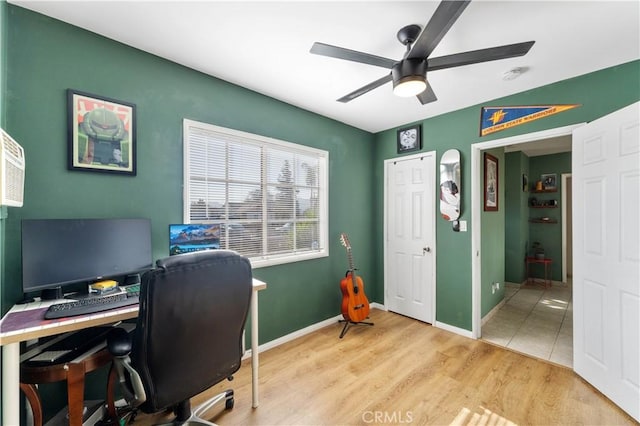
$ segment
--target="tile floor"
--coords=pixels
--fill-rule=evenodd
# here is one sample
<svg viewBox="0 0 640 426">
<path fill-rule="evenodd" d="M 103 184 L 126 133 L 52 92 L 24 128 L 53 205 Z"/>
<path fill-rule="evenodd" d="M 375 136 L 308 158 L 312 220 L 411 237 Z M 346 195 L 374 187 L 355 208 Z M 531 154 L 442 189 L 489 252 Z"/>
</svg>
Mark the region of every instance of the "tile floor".
<svg viewBox="0 0 640 426">
<path fill-rule="evenodd" d="M 556 283 L 549 289 L 531 286 L 521 286 L 507 283 L 505 287 L 505 302 L 502 306 L 482 327 L 482 339 L 513 350 L 550 361 L 571 368 L 573 363 L 573 322 L 571 282 L 565 285 Z"/>
</svg>

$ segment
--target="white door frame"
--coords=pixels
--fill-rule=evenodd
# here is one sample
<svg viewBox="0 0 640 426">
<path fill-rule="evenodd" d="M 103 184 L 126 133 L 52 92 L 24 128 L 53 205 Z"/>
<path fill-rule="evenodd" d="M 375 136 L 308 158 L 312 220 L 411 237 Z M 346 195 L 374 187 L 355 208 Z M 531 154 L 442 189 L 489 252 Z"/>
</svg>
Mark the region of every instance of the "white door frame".
<svg viewBox="0 0 640 426">
<path fill-rule="evenodd" d="M 567 260 L 567 249 L 569 242 L 567 232 L 567 222 L 572 219 L 567 216 L 567 179 L 571 177 L 573 173 L 563 173 L 561 176 L 561 200 L 562 234 L 562 283 L 567 283 L 568 279 Z"/>
<path fill-rule="evenodd" d="M 387 172 L 388 164 L 398 161 L 402 161 L 418 159 L 422 157 L 432 156 L 435 164 L 436 155 L 436 151 L 428 151 L 410 155 L 388 159 L 384 161 L 384 187 L 383 239 L 384 285 L 384 298 L 385 310 L 388 310 L 387 295 L 387 286 L 388 278 L 387 273 L 388 269 L 388 228 L 387 224 L 388 192 L 388 177 Z M 432 290 L 432 307 L 431 305 L 433 320 L 432 325 L 435 325 L 437 313 L 436 308 L 436 264 L 436 251 L 437 242 L 435 224 L 438 212 L 434 212 L 434 219 L 432 224 L 429 224 L 429 230 L 433 235 L 434 246 L 432 249 L 433 257 Z M 436 180 L 434 180 L 434 185 L 437 186 Z M 439 193 L 434 188 L 435 193 Z M 434 174 L 436 173 L 434 165 Z"/>
<path fill-rule="evenodd" d="M 490 141 L 478 143 L 471 145 L 471 174 L 472 178 L 471 193 L 471 206 L 472 210 L 471 219 L 472 245 L 472 316 L 472 337 L 476 339 L 481 337 L 481 232 L 482 190 L 483 175 L 482 174 L 481 151 L 489 149 L 550 138 L 571 135 L 574 129 L 586 123 L 579 123 L 562 127 Z"/>
</svg>

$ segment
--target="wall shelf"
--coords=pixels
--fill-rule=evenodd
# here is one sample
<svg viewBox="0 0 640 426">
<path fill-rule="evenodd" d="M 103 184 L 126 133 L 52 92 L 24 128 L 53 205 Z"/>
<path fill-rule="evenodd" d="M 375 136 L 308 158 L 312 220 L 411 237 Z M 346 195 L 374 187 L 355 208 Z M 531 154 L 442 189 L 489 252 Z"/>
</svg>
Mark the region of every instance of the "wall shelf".
<svg viewBox="0 0 640 426">
<path fill-rule="evenodd" d="M 553 206 L 539 206 L 535 205 L 537 206 L 529 206 L 530 208 L 539 209 L 554 209 L 559 207 L 557 205 Z"/>
<path fill-rule="evenodd" d="M 550 219 L 546 220 L 539 218 L 535 219 L 529 219 L 529 222 L 532 223 L 551 224 L 556 224 L 559 222 L 555 219 Z"/>
</svg>

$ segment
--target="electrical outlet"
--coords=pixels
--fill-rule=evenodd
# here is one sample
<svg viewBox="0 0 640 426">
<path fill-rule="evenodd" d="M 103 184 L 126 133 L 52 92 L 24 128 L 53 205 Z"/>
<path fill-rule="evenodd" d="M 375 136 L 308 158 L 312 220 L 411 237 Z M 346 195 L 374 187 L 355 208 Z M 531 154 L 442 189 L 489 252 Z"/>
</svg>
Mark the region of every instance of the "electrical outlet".
<svg viewBox="0 0 640 426">
<path fill-rule="evenodd" d="M 492 290 L 492 294 L 495 294 L 496 288 L 496 284 L 494 283 L 493 282 L 491 286 Z"/>
<path fill-rule="evenodd" d="M 496 284 L 496 289 L 499 290 L 500 288 L 500 284 L 498 281 Z"/>
</svg>

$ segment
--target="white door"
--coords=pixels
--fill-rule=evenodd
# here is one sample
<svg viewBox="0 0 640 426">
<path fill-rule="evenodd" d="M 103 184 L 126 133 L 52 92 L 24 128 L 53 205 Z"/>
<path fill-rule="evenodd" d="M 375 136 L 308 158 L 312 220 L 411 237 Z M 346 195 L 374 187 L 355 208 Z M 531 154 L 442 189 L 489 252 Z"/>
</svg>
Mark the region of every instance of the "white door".
<svg viewBox="0 0 640 426">
<path fill-rule="evenodd" d="M 575 371 L 633 417 L 640 422 L 640 181 L 640 103 L 636 103 L 574 130 L 572 162 L 573 184 L 573 223 L 574 367 Z"/>
<path fill-rule="evenodd" d="M 429 323 L 434 323 L 435 307 L 435 152 L 421 154 L 385 161 L 385 305 L 390 310 Z"/>
</svg>

